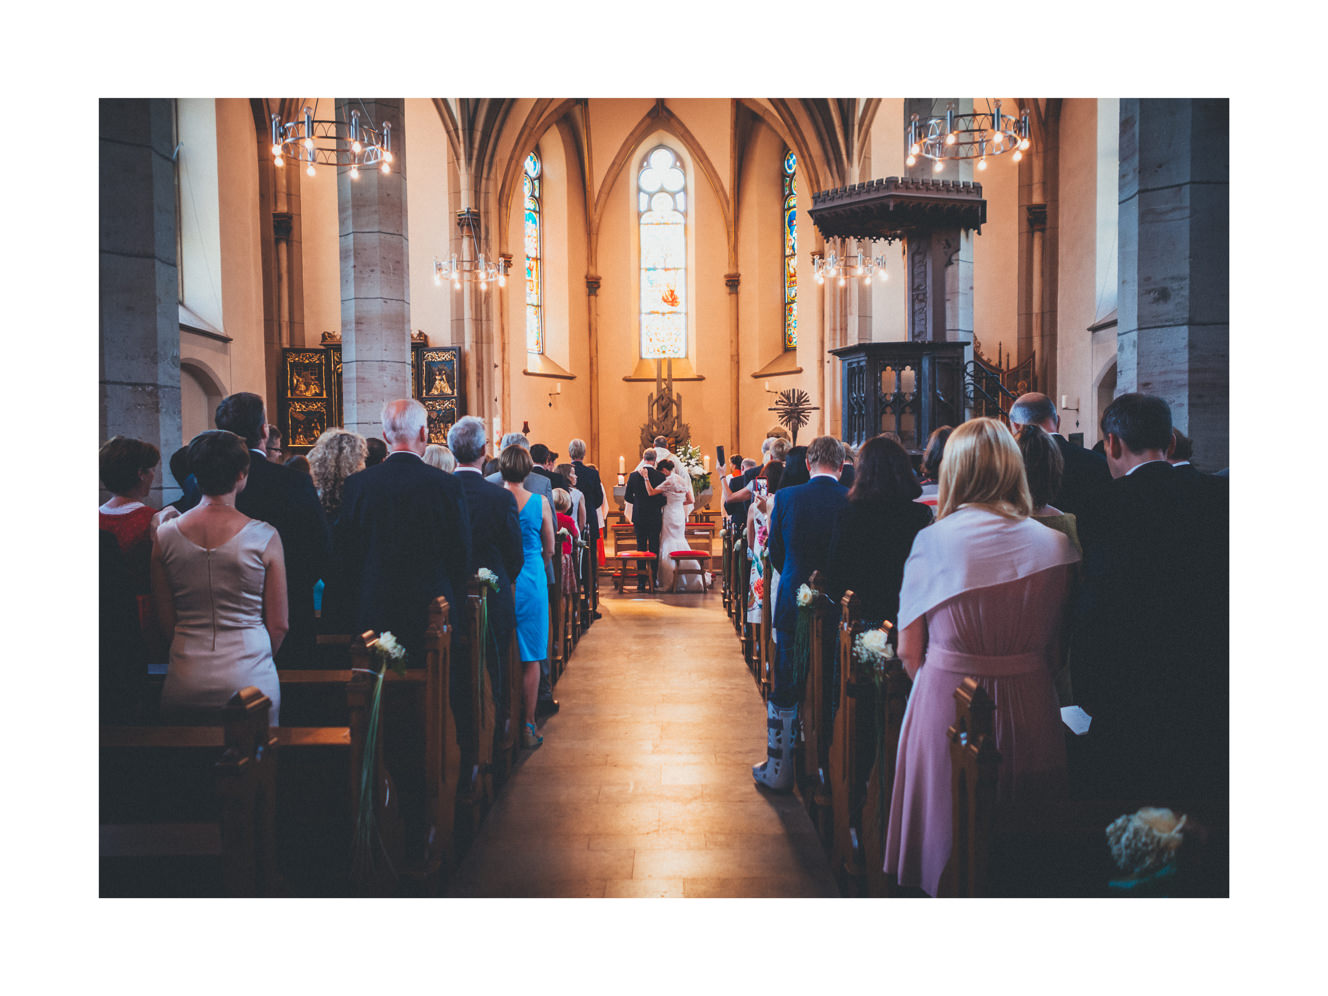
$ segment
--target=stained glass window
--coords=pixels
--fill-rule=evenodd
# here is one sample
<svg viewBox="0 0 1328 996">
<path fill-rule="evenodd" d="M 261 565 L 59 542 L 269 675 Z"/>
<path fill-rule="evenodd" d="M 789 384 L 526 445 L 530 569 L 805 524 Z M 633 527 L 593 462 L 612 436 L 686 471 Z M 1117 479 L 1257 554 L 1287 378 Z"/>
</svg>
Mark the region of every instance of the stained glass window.
<svg viewBox="0 0 1328 996">
<path fill-rule="evenodd" d="M 681 160 L 667 146 L 657 146 L 642 159 L 638 177 L 638 198 L 640 257 L 640 344 L 642 358 L 682 357 L 686 355 L 687 335 L 686 260 L 686 181 Z"/>
<path fill-rule="evenodd" d="M 533 151 L 526 159 L 523 177 L 524 205 L 524 241 L 526 262 L 525 281 L 527 351 L 533 353 L 544 353 L 544 333 L 542 321 L 542 244 L 541 221 L 541 162 L 537 153 Z"/>
<path fill-rule="evenodd" d="M 797 291 L 796 268 L 797 241 L 796 236 L 796 196 L 794 188 L 796 169 L 796 155 L 790 150 L 786 150 L 782 165 L 784 257 L 783 301 L 784 327 L 784 349 L 794 349 L 797 345 Z"/>
</svg>

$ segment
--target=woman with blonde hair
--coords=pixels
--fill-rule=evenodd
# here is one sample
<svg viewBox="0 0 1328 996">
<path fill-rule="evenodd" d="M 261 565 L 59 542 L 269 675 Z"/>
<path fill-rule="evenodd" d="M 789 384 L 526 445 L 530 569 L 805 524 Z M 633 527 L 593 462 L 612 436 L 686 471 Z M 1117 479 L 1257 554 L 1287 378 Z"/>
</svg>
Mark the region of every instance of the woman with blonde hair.
<svg viewBox="0 0 1328 996">
<path fill-rule="evenodd" d="M 1062 629 L 1072 573 L 1080 555 L 1063 533 L 1046 528 L 1031 517 L 1033 507 L 1020 451 L 1006 425 L 989 418 L 977 418 L 956 427 L 946 443 L 940 468 L 937 522 L 919 532 L 905 564 L 898 615 L 898 655 L 914 684 L 902 726 L 883 867 L 902 884 L 936 895 L 951 850 L 952 825 L 948 728 L 954 721 L 953 693 L 966 677 L 975 676 L 994 702 L 996 747 L 1001 756 L 998 778 L 998 814 L 1023 811 L 1064 790 L 1066 755 L 1053 673 L 1060 666 Z"/>
<path fill-rule="evenodd" d="M 453 473 L 457 464 L 456 458 L 448 447 L 438 444 L 429 444 L 426 448 L 423 458 L 425 463 L 447 473 Z"/>
<path fill-rule="evenodd" d="M 366 463 L 367 445 L 366 439 L 357 433 L 340 428 L 332 428 L 323 432 L 307 455 L 313 480 L 329 524 L 334 524 L 339 515 L 342 497 L 342 489 L 346 478 L 364 468 Z"/>
</svg>

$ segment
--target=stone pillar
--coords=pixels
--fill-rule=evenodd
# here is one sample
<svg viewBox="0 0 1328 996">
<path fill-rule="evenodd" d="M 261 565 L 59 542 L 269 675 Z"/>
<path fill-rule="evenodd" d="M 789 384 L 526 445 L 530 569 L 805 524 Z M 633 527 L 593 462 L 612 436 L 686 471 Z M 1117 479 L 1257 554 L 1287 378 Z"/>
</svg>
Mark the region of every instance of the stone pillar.
<svg viewBox="0 0 1328 996">
<path fill-rule="evenodd" d="M 590 391 L 590 453 L 587 458 L 599 462 L 602 467 L 606 458 L 600 454 L 601 441 L 600 436 L 600 396 L 598 350 L 598 293 L 602 280 L 600 275 L 587 273 L 586 278 L 589 361 L 588 375 Z"/>
<path fill-rule="evenodd" d="M 118 434 L 150 442 L 161 450 L 163 470 L 171 454 L 181 445 L 180 336 L 174 148 L 174 101 L 166 99 L 102 99 L 99 104 L 99 433 L 102 441 Z M 161 471 L 148 504 L 162 505 Z"/>
<path fill-rule="evenodd" d="M 377 168 L 361 170 L 359 178 L 352 181 L 348 170 L 339 171 L 337 179 L 339 219 L 344 417 L 344 427 L 370 437 L 381 436 L 380 410 L 386 401 L 411 396 L 408 249 L 405 163 L 404 100 L 378 99 L 353 105 L 378 128 L 385 122 L 391 123 L 392 171 L 385 175 Z M 336 99 L 336 119 L 348 120 L 351 101 Z"/>
<path fill-rule="evenodd" d="M 1194 440 L 1196 465 L 1213 472 L 1229 464 L 1229 102 L 1225 99 L 1121 99 L 1120 114 L 1118 394 L 1136 391 L 1162 396 L 1170 404 L 1175 425 Z"/>
</svg>

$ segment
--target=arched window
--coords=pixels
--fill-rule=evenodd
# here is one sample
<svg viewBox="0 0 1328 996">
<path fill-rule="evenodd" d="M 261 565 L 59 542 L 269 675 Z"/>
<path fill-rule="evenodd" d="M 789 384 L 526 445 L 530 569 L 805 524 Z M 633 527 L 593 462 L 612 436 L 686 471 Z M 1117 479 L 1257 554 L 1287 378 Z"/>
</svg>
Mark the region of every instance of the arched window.
<svg viewBox="0 0 1328 996">
<path fill-rule="evenodd" d="M 686 237 L 686 178 L 681 160 L 670 148 L 660 145 L 648 152 L 641 162 L 638 178 L 638 199 L 640 258 L 640 345 L 642 358 L 683 357 L 687 354 Z"/>
<path fill-rule="evenodd" d="M 526 159 L 523 178 L 524 204 L 524 239 L 526 262 L 526 335 L 528 352 L 542 354 L 544 350 L 544 332 L 542 310 L 542 226 L 540 193 L 542 168 L 538 152 L 532 152 Z"/>
<path fill-rule="evenodd" d="M 784 270 L 783 281 L 784 347 L 787 351 L 797 347 L 797 291 L 796 268 L 797 243 L 796 234 L 796 196 L 794 188 L 796 169 L 796 155 L 790 150 L 786 150 L 782 165 Z"/>
</svg>

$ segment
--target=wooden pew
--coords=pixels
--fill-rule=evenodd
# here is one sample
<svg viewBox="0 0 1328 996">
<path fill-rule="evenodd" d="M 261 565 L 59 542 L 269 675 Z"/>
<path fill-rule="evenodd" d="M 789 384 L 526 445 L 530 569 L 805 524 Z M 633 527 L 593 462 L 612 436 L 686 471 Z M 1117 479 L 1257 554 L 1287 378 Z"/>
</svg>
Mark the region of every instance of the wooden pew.
<svg viewBox="0 0 1328 996">
<path fill-rule="evenodd" d="M 879 688 L 874 685 L 867 707 L 874 717 L 875 754 L 869 770 L 861 811 L 861 829 L 857 845 L 861 848 L 868 897 L 880 897 L 896 894 L 896 882 L 883 871 L 886 836 L 902 725 L 912 684 L 900 662 L 896 660 L 887 665 Z"/>
<path fill-rule="evenodd" d="M 995 746 L 994 704 L 975 677 L 967 677 L 955 691 L 956 719 L 947 732 L 951 764 L 952 822 L 952 850 L 938 890 L 940 896 L 976 897 L 988 895 L 992 827 L 995 814 L 996 786 L 1000 755 Z"/>
<path fill-rule="evenodd" d="M 829 753 L 829 776 L 834 819 L 831 867 L 839 882 L 841 894 L 855 896 L 866 895 L 866 877 L 861 843 L 862 807 L 866 778 L 864 767 L 875 750 L 875 719 L 872 708 L 876 685 L 870 671 L 854 662 L 853 644 L 863 629 L 857 595 L 850 590 L 841 598 L 838 648 L 840 676 L 839 685 L 839 709 L 835 719 Z"/>
<path fill-rule="evenodd" d="M 721 603 L 726 613 L 731 613 L 730 600 L 732 588 L 731 566 L 732 540 L 731 522 L 726 518 L 723 523 L 721 530 Z"/>
<path fill-rule="evenodd" d="M 469 770 L 461 770 L 458 803 L 468 814 L 468 826 L 473 831 L 493 801 L 495 760 L 498 739 L 495 691 L 486 661 L 495 653 L 491 637 L 485 638 L 483 624 L 486 600 L 495 594 L 486 583 L 472 577 L 467 584 L 466 601 L 467 634 L 456 639 L 453 666 L 464 668 L 465 676 L 457 689 L 462 701 L 454 703 L 456 710 L 466 716 L 466 721 L 458 725 L 468 730 L 460 745 L 463 762 L 470 760 Z"/>
<path fill-rule="evenodd" d="M 759 625 L 759 652 L 757 656 L 755 677 L 762 696 L 763 701 L 768 701 L 773 682 L 773 674 L 778 649 L 775 640 L 773 623 L 774 605 L 771 589 L 772 568 L 767 550 L 763 550 L 760 555 L 763 584 L 763 592 L 761 612 L 761 621 Z"/>
<path fill-rule="evenodd" d="M 272 702 L 256 688 L 250 686 L 236 693 L 222 712 L 222 727 L 101 727 L 102 808 L 100 829 L 101 896 L 155 894 L 147 885 L 156 877 L 143 870 L 161 870 L 174 886 L 211 882 L 210 893 L 235 897 L 274 896 L 284 891 L 276 860 L 276 815 L 275 738 L 267 723 Z M 203 865 L 201 877 L 176 878 L 183 865 Z M 132 779 L 115 777 L 128 769 Z"/>
<path fill-rule="evenodd" d="M 571 537 L 567 529 L 559 529 L 555 533 L 552 561 L 553 581 L 549 588 L 549 681 L 552 688 L 566 668 L 566 613 L 565 609 L 566 597 L 563 590 L 565 579 L 564 561 L 561 553 L 563 542 Z"/>
<path fill-rule="evenodd" d="M 827 628 L 832 625 L 833 606 L 822 596 L 815 603 L 811 618 L 810 649 L 802 711 L 800 715 L 803 751 L 800 784 L 805 805 L 824 842 L 832 840 L 831 788 L 828 772 L 830 745 L 833 733 L 831 726 L 832 701 L 829 683 L 832 673 L 832 662 L 826 659 L 825 653 Z M 823 582 L 819 571 L 814 571 L 809 581 L 810 588 L 821 592 Z"/>
</svg>

